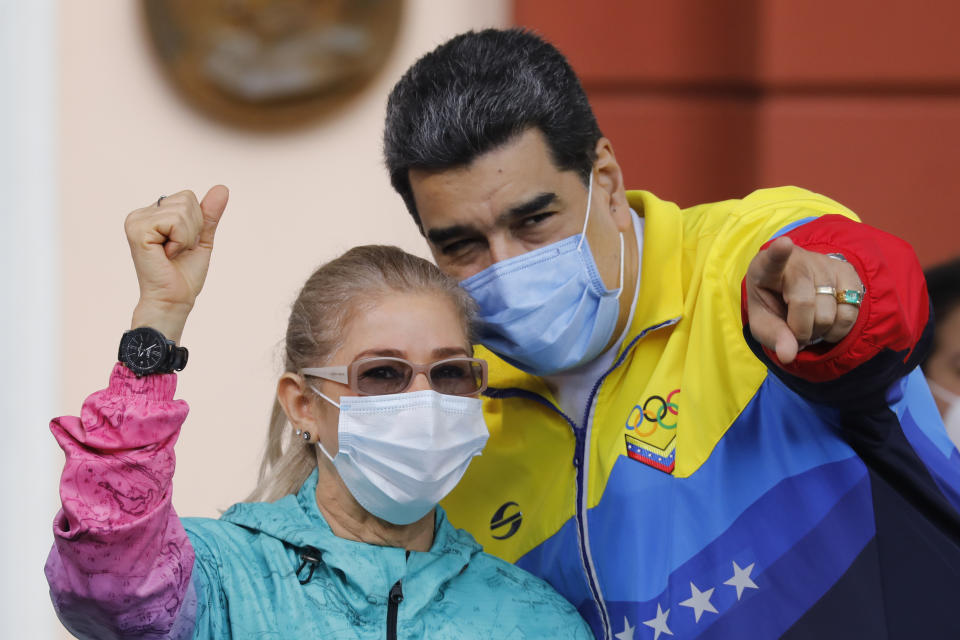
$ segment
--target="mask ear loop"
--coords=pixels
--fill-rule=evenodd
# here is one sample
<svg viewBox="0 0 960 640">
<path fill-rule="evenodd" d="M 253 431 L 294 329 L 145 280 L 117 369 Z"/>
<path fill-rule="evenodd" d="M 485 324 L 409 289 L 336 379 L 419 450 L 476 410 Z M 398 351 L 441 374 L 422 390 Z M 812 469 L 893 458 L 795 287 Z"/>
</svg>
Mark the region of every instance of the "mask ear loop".
<svg viewBox="0 0 960 640">
<path fill-rule="evenodd" d="M 331 404 L 339 409 L 340 409 L 340 405 L 334 401 L 311 384 L 307 385 L 312 391 Z M 330 462 L 334 464 L 334 459 L 324 447 L 318 438 L 316 445 Z"/>
<path fill-rule="evenodd" d="M 586 230 L 590 215 L 592 206 L 593 172 L 591 171 L 588 188 L 588 201 L 584 225 L 581 231 L 581 237 L 576 249 L 580 251 L 583 243 L 586 237 Z M 620 234 L 620 258 L 619 281 L 619 287 L 615 299 L 618 300 L 623 291 L 624 273 L 624 239 L 622 231 Z"/>
<path fill-rule="evenodd" d="M 340 410 L 340 405 L 334 401 L 311 384 L 308 384 L 308 386 L 312 391 L 325 400 Z"/>
<path fill-rule="evenodd" d="M 623 292 L 624 280 L 624 261 L 625 257 L 624 244 L 624 235 L 622 231 L 620 234 L 620 264 L 619 287 L 618 291 L 615 297 L 617 301 Z"/>
<path fill-rule="evenodd" d="M 581 237 L 576 249 L 580 251 L 586 236 L 586 230 L 590 215 L 592 206 L 593 173 L 591 169 L 588 188 L 587 207 L 585 221 L 581 233 Z"/>
</svg>

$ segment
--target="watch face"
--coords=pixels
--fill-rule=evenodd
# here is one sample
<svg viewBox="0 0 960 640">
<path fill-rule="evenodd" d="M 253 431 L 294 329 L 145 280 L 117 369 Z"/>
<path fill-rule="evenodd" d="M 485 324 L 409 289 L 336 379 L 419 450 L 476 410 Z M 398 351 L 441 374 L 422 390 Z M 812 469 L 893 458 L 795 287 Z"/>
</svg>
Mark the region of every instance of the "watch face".
<svg viewBox="0 0 960 640">
<path fill-rule="evenodd" d="M 131 334 L 123 349 L 123 360 L 135 373 L 144 373 L 153 371 L 161 362 L 165 354 L 166 344 L 156 332 L 150 331 L 138 331 Z"/>
</svg>

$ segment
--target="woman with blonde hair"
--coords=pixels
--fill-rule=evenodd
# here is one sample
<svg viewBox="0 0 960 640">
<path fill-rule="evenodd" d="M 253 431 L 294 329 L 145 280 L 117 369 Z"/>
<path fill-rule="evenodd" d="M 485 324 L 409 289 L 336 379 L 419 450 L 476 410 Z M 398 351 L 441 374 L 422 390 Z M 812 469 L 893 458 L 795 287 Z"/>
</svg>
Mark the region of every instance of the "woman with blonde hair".
<svg viewBox="0 0 960 640">
<path fill-rule="evenodd" d="M 45 567 L 55 608 L 67 628 L 80 638 L 585 638 L 591 633 L 573 607 L 542 581 L 485 553 L 467 533 L 452 526 L 436 503 L 453 488 L 488 437 L 477 396 L 487 384 L 485 362 L 473 359 L 469 333 L 473 305 L 467 295 L 429 263 L 391 247 L 358 247 L 319 268 L 307 281 L 293 305 L 285 340 L 285 370 L 280 379 L 259 484 L 247 502 L 234 505 L 219 519 L 179 518 L 172 508 L 173 446 L 188 412 L 185 402 L 173 399 L 177 372 L 187 364 L 186 350 L 177 344 L 189 313 L 206 277 L 216 227 L 228 200 L 225 187 L 213 187 L 200 204 L 191 192 L 181 192 L 129 214 L 125 226 L 141 290 L 130 330 L 124 334 L 108 388 L 89 396 L 79 417 L 58 417 L 50 426 L 67 458 L 60 485 L 63 507 L 54 522 L 55 543 Z"/>
</svg>

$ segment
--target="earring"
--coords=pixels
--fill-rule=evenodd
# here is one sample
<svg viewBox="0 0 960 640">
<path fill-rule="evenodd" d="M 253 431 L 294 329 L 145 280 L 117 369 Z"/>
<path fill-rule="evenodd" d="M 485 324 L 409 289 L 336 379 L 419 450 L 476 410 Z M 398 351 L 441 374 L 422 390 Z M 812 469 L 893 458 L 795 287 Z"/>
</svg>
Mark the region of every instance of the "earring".
<svg viewBox="0 0 960 640">
<path fill-rule="evenodd" d="M 311 435 L 309 431 L 304 431 L 302 436 L 305 441 L 309 441 L 311 437 Z"/>
<path fill-rule="evenodd" d="M 302 430 L 298 428 L 295 432 L 296 436 L 301 436 L 302 432 Z"/>
</svg>

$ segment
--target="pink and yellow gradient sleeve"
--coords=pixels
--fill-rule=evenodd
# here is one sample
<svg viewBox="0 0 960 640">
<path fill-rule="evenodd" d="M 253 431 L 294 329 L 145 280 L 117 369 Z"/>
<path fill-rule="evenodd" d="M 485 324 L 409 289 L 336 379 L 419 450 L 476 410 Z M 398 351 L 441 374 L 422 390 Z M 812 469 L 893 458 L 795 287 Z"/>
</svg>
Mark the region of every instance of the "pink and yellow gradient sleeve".
<svg viewBox="0 0 960 640">
<path fill-rule="evenodd" d="M 79 638 L 172 638 L 192 635 L 194 596 L 189 584 L 195 555 L 171 502 L 175 457 L 173 448 L 189 409 L 184 401 L 173 399 L 177 381 L 174 374 L 149 376 L 139 379 L 119 363 L 113 369 L 108 388 L 90 395 L 83 404 L 81 416 L 56 418 L 49 425 L 66 458 L 60 485 L 62 508 L 53 520 L 54 543 L 45 567 L 53 604 L 62 622 Z"/>
</svg>

